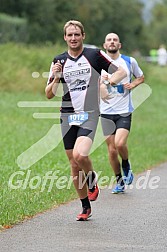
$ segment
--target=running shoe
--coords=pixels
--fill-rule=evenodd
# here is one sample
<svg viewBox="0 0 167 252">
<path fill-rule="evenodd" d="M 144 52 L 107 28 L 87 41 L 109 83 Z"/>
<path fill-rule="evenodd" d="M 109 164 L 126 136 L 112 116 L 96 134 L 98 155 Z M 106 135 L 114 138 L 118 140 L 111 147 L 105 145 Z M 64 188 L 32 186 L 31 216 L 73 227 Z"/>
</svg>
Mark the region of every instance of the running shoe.
<svg viewBox="0 0 167 252">
<path fill-rule="evenodd" d="M 112 193 L 115 194 L 124 193 L 125 189 L 125 185 L 116 184 L 115 188 L 112 190 Z"/>
<path fill-rule="evenodd" d="M 132 184 L 134 177 L 134 176 L 131 169 L 130 169 L 127 176 L 124 175 L 123 179 L 124 179 L 125 184 L 128 185 Z"/>
<path fill-rule="evenodd" d="M 76 220 L 79 221 L 86 221 L 90 216 L 91 218 L 91 208 L 83 208 L 83 211 L 77 216 Z"/>
<path fill-rule="evenodd" d="M 129 165 L 128 169 L 126 169 L 122 167 L 124 175 L 123 179 L 126 185 L 129 185 L 133 182 L 134 176 L 131 169 L 131 165 L 129 161 Z"/>
<path fill-rule="evenodd" d="M 97 198 L 99 194 L 99 189 L 97 184 L 97 182 L 93 188 L 95 190 L 91 191 L 93 190 L 88 190 L 88 199 L 91 201 L 95 201 Z"/>
</svg>

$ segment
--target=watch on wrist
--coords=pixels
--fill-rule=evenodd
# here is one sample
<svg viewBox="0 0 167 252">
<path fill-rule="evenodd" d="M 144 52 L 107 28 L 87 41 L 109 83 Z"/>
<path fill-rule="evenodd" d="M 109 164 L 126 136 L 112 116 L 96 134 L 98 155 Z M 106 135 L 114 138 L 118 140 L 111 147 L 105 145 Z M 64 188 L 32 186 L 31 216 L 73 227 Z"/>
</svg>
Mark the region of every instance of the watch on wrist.
<svg viewBox="0 0 167 252">
<path fill-rule="evenodd" d="M 108 85 L 110 85 L 110 82 L 108 80 L 104 80 L 103 83 L 103 84 Z"/>
</svg>

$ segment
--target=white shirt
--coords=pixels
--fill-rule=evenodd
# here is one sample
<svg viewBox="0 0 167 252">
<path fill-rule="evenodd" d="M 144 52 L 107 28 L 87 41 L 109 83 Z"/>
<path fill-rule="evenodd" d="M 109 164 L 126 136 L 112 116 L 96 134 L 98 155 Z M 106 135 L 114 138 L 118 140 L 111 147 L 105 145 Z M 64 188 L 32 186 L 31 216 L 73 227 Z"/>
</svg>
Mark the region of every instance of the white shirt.
<svg viewBox="0 0 167 252">
<path fill-rule="evenodd" d="M 133 112 L 134 108 L 133 106 L 131 94 L 131 90 L 124 89 L 123 84 L 131 82 L 132 76 L 136 78 L 140 77 L 144 74 L 138 65 L 137 61 L 132 57 L 125 56 L 125 59 L 123 58 L 124 56 L 120 54 L 118 58 L 114 61 L 117 63 L 125 69 L 127 73 L 127 77 L 126 77 L 119 83 L 117 85 L 111 86 L 110 93 L 111 91 L 112 98 L 108 99 L 105 101 L 101 99 L 100 100 L 100 113 L 103 114 L 120 114 L 129 113 Z M 130 59 L 127 61 L 126 59 Z"/>
<path fill-rule="evenodd" d="M 167 63 L 167 52 L 165 48 L 162 48 L 158 49 L 158 64 L 161 66 L 165 66 Z"/>
</svg>

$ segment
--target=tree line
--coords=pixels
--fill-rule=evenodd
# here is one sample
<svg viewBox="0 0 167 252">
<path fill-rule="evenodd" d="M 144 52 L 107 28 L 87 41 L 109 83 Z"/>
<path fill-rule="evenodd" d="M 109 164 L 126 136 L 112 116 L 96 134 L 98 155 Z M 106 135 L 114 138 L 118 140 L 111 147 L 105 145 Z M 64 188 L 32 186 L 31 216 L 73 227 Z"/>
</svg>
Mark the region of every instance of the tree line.
<svg viewBox="0 0 167 252">
<path fill-rule="evenodd" d="M 126 52 L 130 52 L 138 50 L 142 53 L 146 53 L 151 47 L 158 47 L 160 43 L 165 43 L 167 40 L 167 22 L 166 18 L 167 14 L 167 0 L 164 0 L 156 4 L 152 10 L 152 19 L 147 25 L 142 16 L 143 8 L 144 6 L 140 0 L 129 0 L 125 1 L 121 0 L 58 0 L 5 0 L 1 0 L 0 11 L 0 43 L 4 43 L 10 41 L 29 43 L 34 44 L 53 43 L 63 43 L 63 27 L 65 22 L 71 19 L 76 19 L 81 21 L 84 25 L 86 33 L 86 38 L 85 43 L 93 44 L 98 46 L 102 46 L 105 35 L 110 32 L 114 32 L 118 33 L 123 44 L 123 48 L 126 48 Z"/>
</svg>

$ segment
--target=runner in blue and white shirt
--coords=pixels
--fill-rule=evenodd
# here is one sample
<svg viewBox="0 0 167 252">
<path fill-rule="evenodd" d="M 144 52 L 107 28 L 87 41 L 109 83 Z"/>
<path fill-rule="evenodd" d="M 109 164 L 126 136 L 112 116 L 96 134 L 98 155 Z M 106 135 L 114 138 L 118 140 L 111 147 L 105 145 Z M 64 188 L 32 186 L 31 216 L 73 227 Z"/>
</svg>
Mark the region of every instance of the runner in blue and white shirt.
<svg viewBox="0 0 167 252">
<path fill-rule="evenodd" d="M 90 201 L 93 201 L 97 199 L 99 191 L 97 184 L 97 179 L 90 159 L 88 155 L 94 138 L 99 116 L 99 89 L 98 82 L 102 69 L 109 72 L 113 75 L 110 81 L 110 85 L 120 82 L 126 75 L 126 71 L 115 63 L 110 57 L 99 49 L 83 48 L 83 41 L 85 37 L 84 27 L 80 22 L 73 20 L 66 22 L 64 29 L 64 39 L 68 46 L 68 51 L 55 57 L 51 65 L 49 77 L 45 91 L 46 95 L 49 99 L 53 98 L 56 94 L 57 89 L 59 84 L 63 86 L 63 92 L 61 111 L 61 127 L 64 145 L 71 167 L 71 171 L 73 178 L 73 182 L 82 204 L 82 212 L 77 216 L 77 220 L 86 220 L 91 214 L 91 210 Z M 82 184 L 85 174 L 87 179 L 87 183 Z"/>
<path fill-rule="evenodd" d="M 120 65 L 125 69 L 127 73 L 127 77 L 120 82 L 116 85 L 108 85 L 108 81 L 112 75 L 107 74 L 103 69 L 102 73 L 101 82 L 101 86 L 102 98 L 100 102 L 101 122 L 104 135 L 106 137 L 106 141 L 108 148 L 108 152 L 110 163 L 114 171 L 116 177 L 117 183 L 116 187 L 111 191 L 114 193 L 119 193 L 124 192 L 125 188 L 125 184 L 131 184 L 133 180 L 133 176 L 132 172 L 128 158 L 128 152 L 127 141 L 130 130 L 131 124 L 132 113 L 134 109 L 132 99 L 131 93 L 132 89 L 143 82 L 144 82 L 144 75 L 135 58 L 120 54 L 121 43 L 118 35 L 114 33 L 109 33 L 106 37 L 103 46 L 107 53 L 110 58 Z M 121 165 L 119 161 L 119 155 L 122 160 L 122 167 L 124 175 L 122 180 Z"/>
</svg>

